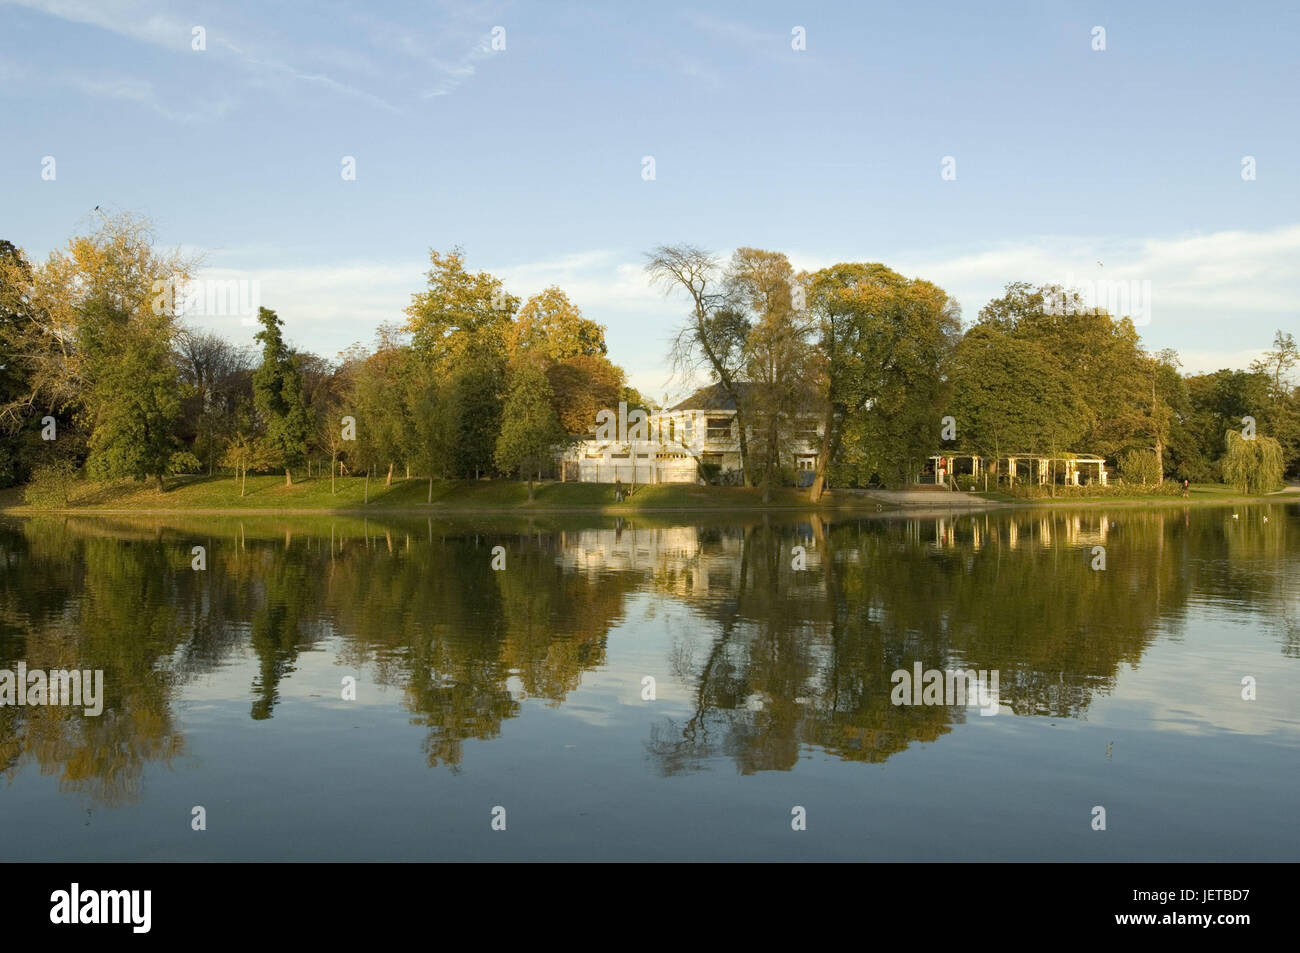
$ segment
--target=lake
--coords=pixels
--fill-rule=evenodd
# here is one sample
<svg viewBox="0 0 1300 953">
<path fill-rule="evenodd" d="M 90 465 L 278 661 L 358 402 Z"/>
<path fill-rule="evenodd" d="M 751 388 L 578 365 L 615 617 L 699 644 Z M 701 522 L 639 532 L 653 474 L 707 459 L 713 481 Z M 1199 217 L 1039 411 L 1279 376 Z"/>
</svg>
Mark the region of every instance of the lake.
<svg viewBox="0 0 1300 953">
<path fill-rule="evenodd" d="M 0 669 L 102 671 L 102 714 L 50 703 L 0 706 L 2 860 L 820 860 L 1295 861 L 1300 854 L 1300 589 L 1300 504 L 1240 507 L 1013 509 L 940 518 L 801 515 L 483 518 L 472 523 L 405 517 L 49 518 L 0 521 Z"/>
</svg>

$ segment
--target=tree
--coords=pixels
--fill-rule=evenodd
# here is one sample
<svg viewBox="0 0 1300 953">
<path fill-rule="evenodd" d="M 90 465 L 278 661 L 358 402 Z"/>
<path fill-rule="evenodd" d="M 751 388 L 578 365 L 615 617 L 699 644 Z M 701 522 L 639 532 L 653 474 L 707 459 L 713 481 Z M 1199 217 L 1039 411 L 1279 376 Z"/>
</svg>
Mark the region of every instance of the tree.
<svg viewBox="0 0 1300 953">
<path fill-rule="evenodd" d="M 5 365 L 15 367 L 26 391 L 12 395 L 2 412 L 10 421 L 44 413 L 67 414 L 89 431 L 87 468 L 96 478 L 155 477 L 160 487 L 181 447 L 179 438 L 181 385 L 171 352 L 178 333 L 175 296 L 166 292 L 188 278 L 193 265 L 175 253 L 156 250 L 152 229 L 146 220 L 123 215 L 107 217 L 93 234 L 75 237 L 39 266 L 29 268 L 12 256 L 4 257 L 0 309 L 10 317 L 3 324 Z"/>
<path fill-rule="evenodd" d="M 0 488 L 25 481 L 49 442 L 40 441 L 36 430 L 30 426 L 36 416 L 33 403 L 36 389 L 31 375 L 37 362 L 21 350 L 35 343 L 27 339 L 31 327 L 29 290 L 33 280 L 32 270 L 21 251 L 8 241 L 0 240 L 0 356 L 0 427 Z M 57 423 L 66 432 L 68 422 L 66 418 Z"/>
<path fill-rule="evenodd" d="M 1046 354 L 1040 341 L 1020 340 L 993 324 L 978 323 L 966 331 L 954 353 L 952 413 L 957 425 L 960 446 L 998 461 L 1004 454 L 1049 452 L 1052 445 L 1069 446 L 1081 436 L 1085 411 L 1065 371 Z"/>
<path fill-rule="evenodd" d="M 1272 491 L 1282 484 L 1283 460 L 1281 446 L 1275 438 L 1259 435 L 1248 439 L 1236 430 L 1227 430 L 1226 435 L 1227 452 L 1223 462 L 1224 481 L 1243 493 L 1254 494 Z"/>
<path fill-rule="evenodd" d="M 736 408 L 742 470 L 749 470 L 748 427 L 741 392 L 745 360 L 744 345 L 750 328 L 744 316 L 733 304 L 726 291 L 720 263 L 713 254 L 691 245 L 660 246 L 646 254 L 646 271 L 652 284 L 664 288 L 666 293 L 676 288 L 684 289 L 689 297 L 691 311 L 673 339 L 669 354 L 675 371 L 688 377 L 703 366 L 719 384 Z"/>
<path fill-rule="evenodd" d="M 770 503 L 773 483 L 780 481 L 783 463 L 794 464 L 790 449 L 808 414 L 815 413 L 809 381 L 813 358 L 809 343 L 810 321 L 806 310 L 797 307 L 794 294 L 796 281 L 793 269 L 784 254 L 743 247 L 733 254 L 726 276 L 728 295 L 733 308 L 741 309 L 748 328 L 742 351 L 744 375 L 750 386 L 744 389 L 744 416 L 749 425 L 750 482 L 760 482 L 763 502 Z"/>
<path fill-rule="evenodd" d="M 552 286 L 527 299 L 508 332 L 507 343 L 509 355 L 513 360 L 522 351 L 543 355 L 549 362 L 558 362 L 577 355 L 604 356 L 607 352 L 603 326 L 584 318 L 581 311 L 559 287 Z"/>
<path fill-rule="evenodd" d="M 1291 372 L 1300 362 L 1300 351 L 1292 334 L 1286 333 L 1279 329 L 1275 334 L 1272 350 L 1251 364 L 1250 369 L 1255 372 L 1265 374 L 1270 380 L 1270 396 L 1277 400 L 1285 399 L 1291 390 L 1290 377 Z"/>
<path fill-rule="evenodd" d="M 450 405 L 457 411 L 456 442 L 455 446 L 457 467 L 462 475 L 476 478 L 492 469 L 497 437 L 504 425 L 502 395 L 506 388 L 507 376 L 505 363 L 500 353 L 490 341 L 481 340 L 472 341 L 462 354 L 452 380 L 452 401 Z"/>
<path fill-rule="evenodd" d="M 154 477 L 160 491 L 164 488 L 164 476 L 173 470 L 173 457 L 181 450 L 176 430 L 182 418 L 179 385 L 168 339 L 148 335 L 132 335 L 133 340 L 114 342 L 111 346 L 113 357 L 96 370 L 96 385 L 88 397 L 85 414 L 91 428 L 88 446 L 87 471 L 92 478 L 109 480 L 129 476 L 138 479 Z"/>
<path fill-rule="evenodd" d="M 875 456 L 901 476 L 907 460 L 927 451 L 937 440 L 937 422 L 951 390 L 946 371 L 960 332 L 960 307 L 940 288 L 922 279 L 907 279 L 880 263 L 838 264 L 808 277 L 808 296 L 814 318 L 820 362 L 817 382 L 823 433 L 810 499 L 819 500 L 825 486 L 827 468 L 839 459 L 846 435 L 852 429 L 860 440 L 854 449 L 857 459 Z"/>
<path fill-rule="evenodd" d="M 432 503 L 433 483 L 436 478 L 445 479 L 455 468 L 457 431 L 460 416 L 455 402 L 454 383 L 442 379 L 434 367 L 421 362 L 416 354 L 409 354 L 407 371 L 403 376 L 401 398 L 407 427 L 401 438 L 402 452 L 407 460 L 425 473 L 428 481 L 427 502 Z"/>
<path fill-rule="evenodd" d="M 500 280 L 486 272 L 470 273 L 465 269 L 462 251 L 458 247 L 444 255 L 432 250 L 427 290 L 413 295 L 405 328 L 411 335 L 412 345 L 418 360 L 451 385 L 450 397 L 441 403 L 447 413 L 455 413 L 454 427 L 456 455 L 455 468 L 460 474 L 477 476 L 491 469 L 496 438 L 499 431 L 507 365 L 507 340 L 513 315 L 519 308 L 519 299 L 505 292 Z"/>
<path fill-rule="evenodd" d="M 375 350 L 363 356 L 355 366 L 352 375 L 352 409 L 358 425 L 358 444 L 368 468 L 387 465 L 386 485 L 391 485 L 395 463 L 405 456 L 405 446 L 411 425 L 405 402 L 406 379 L 417 358 L 402 339 L 402 331 L 386 324 L 377 331 Z"/>
<path fill-rule="evenodd" d="M 564 430 L 571 434 L 582 434 L 591 431 L 600 410 L 616 408 L 620 399 L 626 399 L 624 373 L 602 355 L 576 354 L 546 365 L 545 372 L 553 394 L 553 406 Z M 639 396 L 629 402 L 629 411 L 641 403 Z"/>
<path fill-rule="evenodd" d="M 1300 389 L 1292 385 L 1291 374 L 1300 362 L 1300 352 L 1292 335 L 1279 330 L 1275 334 L 1272 350 L 1251 364 L 1251 370 L 1266 377 L 1268 381 L 1267 401 L 1256 412 L 1263 427 L 1278 440 L 1283 452 L 1284 471 L 1290 472 L 1300 467 Z"/>
<path fill-rule="evenodd" d="M 406 311 L 408 317 L 405 329 L 412 335 L 412 343 L 417 351 L 441 357 L 458 354 L 474 336 L 481 333 L 494 339 L 493 343 L 504 351 L 507 330 L 512 316 L 519 306 L 518 298 L 506 293 L 499 279 L 485 272 L 471 273 L 465 270 L 463 250 L 454 247 L 449 253 L 430 252 L 431 267 L 427 274 L 427 290 L 412 295 L 412 300 Z"/>
<path fill-rule="evenodd" d="M 564 434 L 552 406 L 552 395 L 545 374 L 533 362 L 521 362 L 513 368 L 511 385 L 505 402 L 502 424 L 495 451 L 495 463 L 504 472 L 518 471 L 528 478 L 528 502 L 534 501 L 533 476 L 554 455 L 556 448 L 564 440 Z"/>
<path fill-rule="evenodd" d="M 1159 485 L 1162 481 L 1162 475 L 1160 459 L 1154 451 L 1142 449 L 1132 449 L 1121 454 L 1118 460 L 1119 472 L 1126 483 L 1139 483 L 1143 485 Z"/>
<path fill-rule="evenodd" d="M 227 438 L 225 450 L 220 461 L 221 466 L 231 469 L 240 485 L 240 497 L 245 496 L 247 472 L 275 464 L 278 460 L 278 454 L 269 448 L 259 439 L 241 430 L 237 430 Z"/>
<path fill-rule="evenodd" d="M 310 421 L 304 399 L 302 378 L 296 363 L 285 344 L 281 332 L 282 323 L 274 311 L 261 307 L 257 318 L 263 329 L 254 336 L 263 347 L 262 363 L 253 374 L 254 401 L 265 427 L 264 445 L 284 469 L 286 485 L 292 485 L 291 468 L 300 464 L 306 455 L 310 428 Z"/>
<path fill-rule="evenodd" d="M 210 332 L 184 331 L 178 335 L 177 347 L 181 379 L 190 389 L 191 396 L 184 401 L 186 422 L 193 436 L 193 450 L 206 464 L 208 472 L 212 473 L 220 447 L 230 435 L 235 424 L 235 414 L 241 398 L 251 398 L 251 356 L 246 349 L 235 346 L 218 335 Z"/>
</svg>

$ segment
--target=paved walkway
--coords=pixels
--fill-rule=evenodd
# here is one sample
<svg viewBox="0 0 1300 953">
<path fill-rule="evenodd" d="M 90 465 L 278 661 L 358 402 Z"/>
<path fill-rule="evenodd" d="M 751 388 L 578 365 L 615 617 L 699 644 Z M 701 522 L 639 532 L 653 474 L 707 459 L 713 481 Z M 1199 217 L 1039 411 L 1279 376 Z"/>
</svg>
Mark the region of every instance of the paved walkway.
<svg viewBox="0 0 1300 953">
<path fill-rule="evenodd" d="M 968 493 L 958 491 L 910 489 L 900 490 L 859 490 L 841 489 L 834 492 L 837 497 L 851 495 L 873 499 L 888 507 L 925 507 L 945 511 L 954 509 L 969 510 L 980 510 L 1000 508 L 1011 505 L 1005 502 L 988 500 Z"/>
</svg>

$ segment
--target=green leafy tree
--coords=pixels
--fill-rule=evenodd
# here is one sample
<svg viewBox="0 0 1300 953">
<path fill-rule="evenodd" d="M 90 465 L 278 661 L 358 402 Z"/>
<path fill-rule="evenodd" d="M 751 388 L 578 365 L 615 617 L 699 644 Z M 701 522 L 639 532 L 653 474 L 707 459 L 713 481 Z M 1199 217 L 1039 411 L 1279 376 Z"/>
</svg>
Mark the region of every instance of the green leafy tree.
<svg viewBox="0 0 1300 953">
<path fill-rule="evenodd" d="M 1292 375 L 1300 362 L 1300 350 L 1291 334 L 1278 330 L 1275 334 L 1272 349 L 1250 365 L 1251 371 L 1267 378 L 1268 384 L 1267 400 L 1257 412 L 1262 427 L 1278 440 L 1283 452 L 1284 472 L 1300 472 L 1300 389 L 1292 384 Z"/>
<path fill-rule="evenodd" d="M 471 273 L 464 266 L 463 252 L 457 248 L 443 255 L 432 250 L 427 289 L 412 296 L 405 327 L 419 362 L 451 385 L 450 396 L 439 403 L 445 414 L 454 414 L 455 452 L 454 470 L 460 475 L 476 477 L 491 470 L 496 438 L 499 432 L 507 371 L 507 355 L 513 315 L 519 308 L 519 299 L 507 293 L 499 279 L 485 272 Z"/>
<path fill-rule="evenodd" d="M 552 458 L 565 435 L 552 406 L 552 393 L 544 372 L 532 362 L 521 362 L 515 367 L 505 404 L 500 434 L 496 442 L 495 463 L 503 472 L 517 472 L 528 480 L 528 501 L 534 501 L 534 475 Z"/>
<path fill-rule="evenodd" d="M 96 373 L 96 385 L 88 395 L 85 415 L 90 424 L 89 454 L 86 465 L 88 474 L 95 479 L 116 479 L 129 476 L 138 479 L 155 477 L 159 490 L 164 489 L 164 475 L 171 471 L 173 458 L 180 446 L 176 431 L 181 419 L 181 387 L 168 340 L 149 334 L 129 334 L 107 345 Z"/>
<path fill-rule="evenodd" d="M 531 297 L 525 302 L 509 330 L 507 338 L 508 349 L 512 360 L 522 352 L 544 356 L 549 362 L 558 362 L 577 355 L 602 356 L 607 353 L 603 326 L 584 317 L 581 311 L 560 288 L 552 286 Z"/>
<path fill-rule="evenodd" d="M 1227 430 L 1226 435 L 1227 450 L 1223 463 L 1224 481 L 1242 493 L 1256 494 L 1272 491 L 1282 485 L 1283 467 L 1283 454 L 1279 442 L 1271 437 L 1259 435 L 1248 439 L 1236 430 Z"/>
<path fill-rule="evenodd" d="M 952 415 L 956 420 L 960 446 L 997 460 L 1007 453 L 1048 453 L 1053 443 L 1066 447 L 1081 438 L 1085 411 L 1065 369 L 1051 359 L 1040 341 L 1019 339 L 993 324 L 977 323 L 964 334 L 954 356 Z"/>
<path fill-rule="evenodd" d="M 960 332 L 960 308 L 942 289 L 922 279 L 907 279 L 879 263 L 838 264 L 808 277 L 808 302 L 814 316 L 820 361 L 818 385 L 823 440 L 809 499 L 818 500 L 825 486 L 828 467 L 841 463 L 847 435 L 854 436 L 848 455 L 852 464 L 874 459 L 897 478 L 905 472 L 908 461 L 928 453 L 938 439 L 938 421 L 951 394 L 949 366 Z"/>
<path fill-rule="evenodd" d="M 291 468 L 300 465 L 305 460 L 312 423 L 304 399 L 302 377 L 293 356 L 285 344 L 281 332 L 282 323 L 274 311 L 261 307 L 257 318 L 263 329 L 254 336 L 262 344 L 262 362 L 253 375 L 254 401 L 265 428 L 264 444 L 284 469 L 286 486 L 292 484 Z"/>
<path fill-rule="evenodd" d="M 793 445 L 797 434 L 805 429 L 808 416 L 815 413 L 814 394 L 808 382 L 813 372 L 814 357 L 809 340 L 812 325 L 807 311 L 797 306 L 794 295 L 797 285 L 794 271 L 785 254 L 743 247 L 734 253 L 725 276 L 732 307 L 740 310 L 748 329 L 742 350 L 744 376 L 750 385 L 742 391 L 744 416 L 749 430 L 749 469 L 747 481 L 761 485 L 763 503 L 770 503 L 773 485 L 781 481 L 784 467 L 793 472 Z"/>
</svg>

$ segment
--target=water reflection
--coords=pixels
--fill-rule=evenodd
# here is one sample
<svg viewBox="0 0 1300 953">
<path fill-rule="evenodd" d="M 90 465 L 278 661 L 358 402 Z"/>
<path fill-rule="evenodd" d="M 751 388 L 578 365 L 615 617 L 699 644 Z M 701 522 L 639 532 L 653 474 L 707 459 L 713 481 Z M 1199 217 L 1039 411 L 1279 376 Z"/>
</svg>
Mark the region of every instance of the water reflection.
<svg viewBox="0 0 1300 953">
<path fill-rule="evenodd" d="M 649 673 L 688 701 L 654 722 L 642 741 L 651 770 L 668 776 L 726 758 L 742 773 L 791 769 L 809 746 L 846 761 L 882 762 L 918 741 L 934 741 L 968 717 L 964 707 L 891 705 L 891 672 L 912 667 L 997 669 L 1003 714 L 1082 718 L 1096 697 L 1112 692 L 1122 666 L 1138 666 L 1153 638 L 1177 634 L 1191 608 L 1210 605 L 1249 616 L 1286 657 L 1300 657 L 1300 615 L 1291 581 L 1300 563 L 1300 510 L 1282 506 L 1246 508 L 1236 520 L 1228 510 L 1021 511 L 922 519 L 829 520 L 816 516 L 680 526 L 608 521 L 598 526 L 503 525 L 490 533 L 427 520 L 191 521 L 26 520 L 0 524 L 0 667 L 103 669 L 106 713 L 93 719 L 61 707 L 0 707 L 0 767 L 12 777 L 29 765 L 97 803 L 114 806 L 138 798 L 147 764 L 171 762 L 186 750 L 178 704 L 196 680 L 249 657 L 254 661 L 246 699 L 251 720 L 273 720 L 306 652 L 332 652 L 337 674 L 358 673 L 401 692 L 402 717 L 422 728 L 427 765 L 457 770 L 467 741 L 494 739 L 530 698 L 563 707 L 593 671 L 608 669 L 609 639 L 625 622 L 632 599 L 687 612 L 690 624 L 667 626 L 656 669 L 615 673 L 635 686 Z M 194 545 L 206 547 L 207 571 L 190 569 Z M 338 681 L 316 686 L 321 697 L 338 697 Z M 491 568 L 496 546 L 505 547 L 505 569 Z M 1105 548 L 1105 570 L 1093 569 L 1097 546 Z"/>
</svg>

